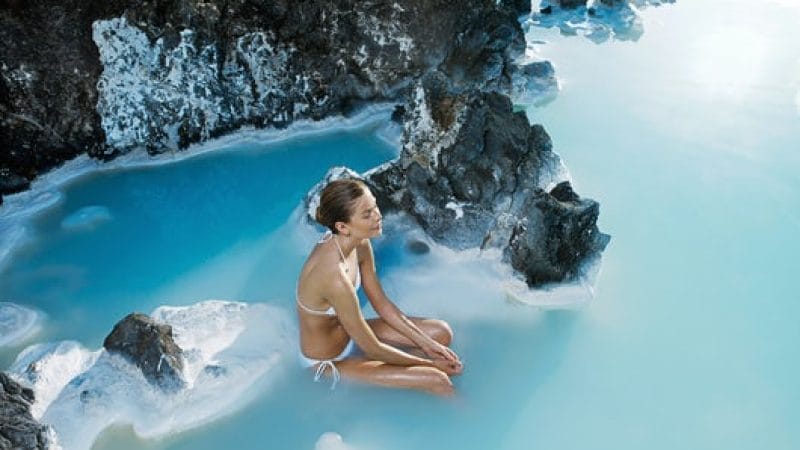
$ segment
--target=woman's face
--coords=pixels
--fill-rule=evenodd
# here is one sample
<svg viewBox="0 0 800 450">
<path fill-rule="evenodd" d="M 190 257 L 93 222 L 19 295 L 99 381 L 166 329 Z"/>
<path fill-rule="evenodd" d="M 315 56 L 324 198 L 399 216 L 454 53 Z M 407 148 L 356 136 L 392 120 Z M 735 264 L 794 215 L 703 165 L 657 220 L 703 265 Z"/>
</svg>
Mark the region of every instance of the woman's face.
<svg viewBox="0 0 800 450">
<path fill-rule="evenodd" d="M 377 206 L 375 198 L 369 190 L 366 190 L 364 195 L 358 198 L 355 203 L 350 221 L 346 224 L 353 237 L 364 239 L 379 236 L 382 232 L 382 216 Z"/>
</svg>

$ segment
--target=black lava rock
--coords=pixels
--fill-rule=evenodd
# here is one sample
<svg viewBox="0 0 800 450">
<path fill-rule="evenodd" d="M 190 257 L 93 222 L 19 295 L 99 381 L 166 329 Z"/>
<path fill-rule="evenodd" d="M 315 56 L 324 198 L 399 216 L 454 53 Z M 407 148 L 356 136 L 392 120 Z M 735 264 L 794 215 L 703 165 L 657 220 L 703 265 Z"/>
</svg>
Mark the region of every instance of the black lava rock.
<svg viewBox="0 0 800 450">
<path fill-rule="evenodd" d="M 28 188 L 27 181 L 83 152 L 104 161 L 138 148 L 153 153 L 172 151 L 246 126 L 283 128 L 297 119 L 318 119 L 347 112 L 368 101 L 405 100 L 414 81 L 430 70 L 441 66 L 452 78 L 502 89 L 508 87 L 510 58 L 524 51 L 525 41 L 516 15 L 524 9 L 524 1 L 467 0 L 459 2 L 432 2 L 421 0 L 262 2 L 245 2 L 178 0 L 159 2 L 47 0 L 36 2 L 11 2 L 0 10 L 0 195 Z M 138 75 L 129 79 L 126 74 L 134 70 Z"/>
<path fill-rule="evenodd" d="M 148 381 L 166 391 L 174 391 L 186 386 L 182 376 L 183 364 L 181 348 L 174 342 L 170 325 L 158 323 L 145 314 L 131 313 L 115 325 L 112 331 L 106 338 L 103 344 L 106 350 L 123 356 L 140 368 Z"/>
<path fill-rule="evenodd" d="M 430 249 L 428 245 L 424 242 L 419 240 L 414 239 L 408 241 L 406 245 L 407 249 L 413 254 L 419 255 L 429 253 Z"/>
<path fill-rule="evenodd" d="M 594 201 L 580 198 L 566 181 L 559 183 L 548 193 L 541 187 L 558 178 L 560 160 L 552 150 L 552 140 L 541 125 L 531 125 L 523 112 L 515 112 L 507 95 L 475 89 L 463 89 L 443 74 L 433 72 L 417 85 L 417 94 L 406 110 L 404 145 L 399 158 L 365 174 L 364 179 L 376 196 L 379 206 L 387 212 L 402 211 L 413 217 L 435 241 L 453 248 L 501 248 L 506 261 L 524 276 L 530 286 L 576 279 L 583 264 L 600 254 L 610 238 L 598 231 L 596 224 L 600 206 Z M 338 169 L 326 175 L 326 180 L 342 176 L 355 177 L 355 172 Z"/>
<path fill-rule="evenodd" d="M 13 380 L 4 372 L 0 372 L 0 450 L 23 449 L 48 449 L 51 441 L 49 428 L 36 421 L 30 413 L 30 407 L 34 400 L 34 394 L 32 390 L 21 386 Z"/>
</svg>

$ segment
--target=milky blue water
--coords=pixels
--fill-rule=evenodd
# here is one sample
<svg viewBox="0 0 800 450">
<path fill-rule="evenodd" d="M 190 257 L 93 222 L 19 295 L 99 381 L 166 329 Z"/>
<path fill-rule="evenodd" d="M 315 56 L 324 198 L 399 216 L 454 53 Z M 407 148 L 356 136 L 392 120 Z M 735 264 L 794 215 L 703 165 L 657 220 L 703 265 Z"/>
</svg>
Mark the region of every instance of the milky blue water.
<svg viewBox="0 0 800 450">
<path fill-rule="evenodd" d="M 206 449 L 231 448 L 312 449 L 322 432 L 335 431 L 356 449 L 454 448 L 553 449 L 617 448 L 800 449 L 800 305 L 795 274 L 800 246 L 800 78 L 800 5 L 789 1 L 745 2 L 710 0 L 642 10 L 644 32 L 636 42 L 611 40 L 599 45 L 579 36 L 559 36 L 556 30 L 531 29 L 528 36 L 538 54 L 554 62 L 562 91 L 547 106 L 527 109 L 532 120 L 544 124 L 572 174 L 577 192 L 601 202 L 600 229 L 611 235 L 592 303 L 575 311 L 541 311 L 508 301 L 489 261 L 436 248 L 427 256 L 409 255 L 403 248 L 405 232 L 391 229 L 375 243 L 380 273 L 389 294 L 408 312 L 443 317 L 452 323 L 466 372 L 455 381 L 458 394 L 453 400 L 345 384 L 331 391 L 294 366 L 254 393 L 253 400 L 222 419 L 170 437 L 142 440 L 123 424 L 102 435 L 94 448 Z M 103 172 L 77 179 L 65 187 L 63 201 L 35 218 L 30 226 L 35 239 L 14 254 L 10 266 L 0 273 L 0 298 L 44 311 L 43 329 L 26 343 L 72 338 L 95 350 L 117 320 L 132 310 L 148 312 L 163 304 L 184 305 L 211 297 L 270 303 L 291 310 L 296 273 L 314 236 L 291 216 L 308 188 L 332 165 L 344 164 L 361 171 L 393 157 L 398 151 L 375 137 L 376 123 L 362 128 L 201 155 L 175 164 Z M 0 348 L 0 367 L 8 367 L 21 347 Z"/>
<path fill-rule="evenodd" d="M 67 186 L 63 200 L 36 218 L 28 230 L 36 239 L 14 255 L 12 267 L 0 274 L 0 297 L 43 310 L 48 316 L 45 330 L 39 338 L 48 340 L 76 338 L 93 347 L 98 347 L 108 333 L 109 317 L 121 317 L 132 310 L 149 311 L 161 304 L 183 304 L 197 300 L 190 298 L 175 298 L 164 292 L 165 287 L 202 268 L 232 249 L 243 251 L 286 221 L 310 187 L 317 183 L 330 166 L 347 165 L 356 170 L 364 171 L 394 156 L 397 150 L 375 137 L 376 123 L 361 130 L 335 132 L 320 136 L 302 137 L 266 145 L 238 146 L 236 150 L 202 154 L 175 164 L 133 168 L 90 174 Z M 275 292 L 290 292 L 292 268 L 269 255 L 260 255 L 259 267 L 249 268 L 252 273 L 237 273 L 239 284 L 223 283 L 207 286 L 206 297 L 264 298 L 266 286 Z M 77 212 L 99 205 L 108 216 L 81 226 L 64 226 Z M 232 269 L 223 267 L 218 270 L 222 274 Z"/>
</svg>

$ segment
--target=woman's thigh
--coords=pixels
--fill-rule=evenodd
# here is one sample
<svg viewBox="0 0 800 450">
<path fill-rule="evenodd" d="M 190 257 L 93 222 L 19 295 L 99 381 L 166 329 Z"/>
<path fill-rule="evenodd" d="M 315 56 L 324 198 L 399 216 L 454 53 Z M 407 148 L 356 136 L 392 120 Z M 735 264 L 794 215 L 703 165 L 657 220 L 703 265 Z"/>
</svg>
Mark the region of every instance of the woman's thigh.
<svg viewBox="0 0 800 450">
<path fill-rule="evenodd" d="M 447 375 L 439 369 L 427 366 L 400 366 L 388 364 L 384 362 L 353 357 L 340 361 L 335 364 L 343 378 L 386 387 L 416 389 L 439 395 L 453 395 L 452 383 Z"/>
<path fill-rule="evenodd" d="M 421 331 L 441 344 L 449 346 L 452 341 L 453 334 L 449 325 L 444 321 L 438 319 L 434 319 L 414 317 L 408 317 Z M 382 341 L 392 345 L 415 347 L 415 343 L 400 333 L 389 325 L 381 318 L 367 319 L 367 322 L 378 338 Z"/>
</svg>

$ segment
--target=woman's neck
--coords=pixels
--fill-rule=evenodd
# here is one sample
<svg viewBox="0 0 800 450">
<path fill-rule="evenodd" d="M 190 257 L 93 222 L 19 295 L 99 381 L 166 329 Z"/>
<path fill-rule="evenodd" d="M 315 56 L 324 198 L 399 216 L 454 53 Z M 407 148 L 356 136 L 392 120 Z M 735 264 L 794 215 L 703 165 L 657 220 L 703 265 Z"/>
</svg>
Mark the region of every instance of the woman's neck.
<svg viewBox="0 0 800 450">
<path fill-rule="evenodd" d="M 339 234 L 335 234 L 334 238 L 338 244 L 345 258 L 349 258 L 352 253 L 358 245 L 363 239 L 359 239 L 351 237 L 346 237 Z"/>
</svg>

